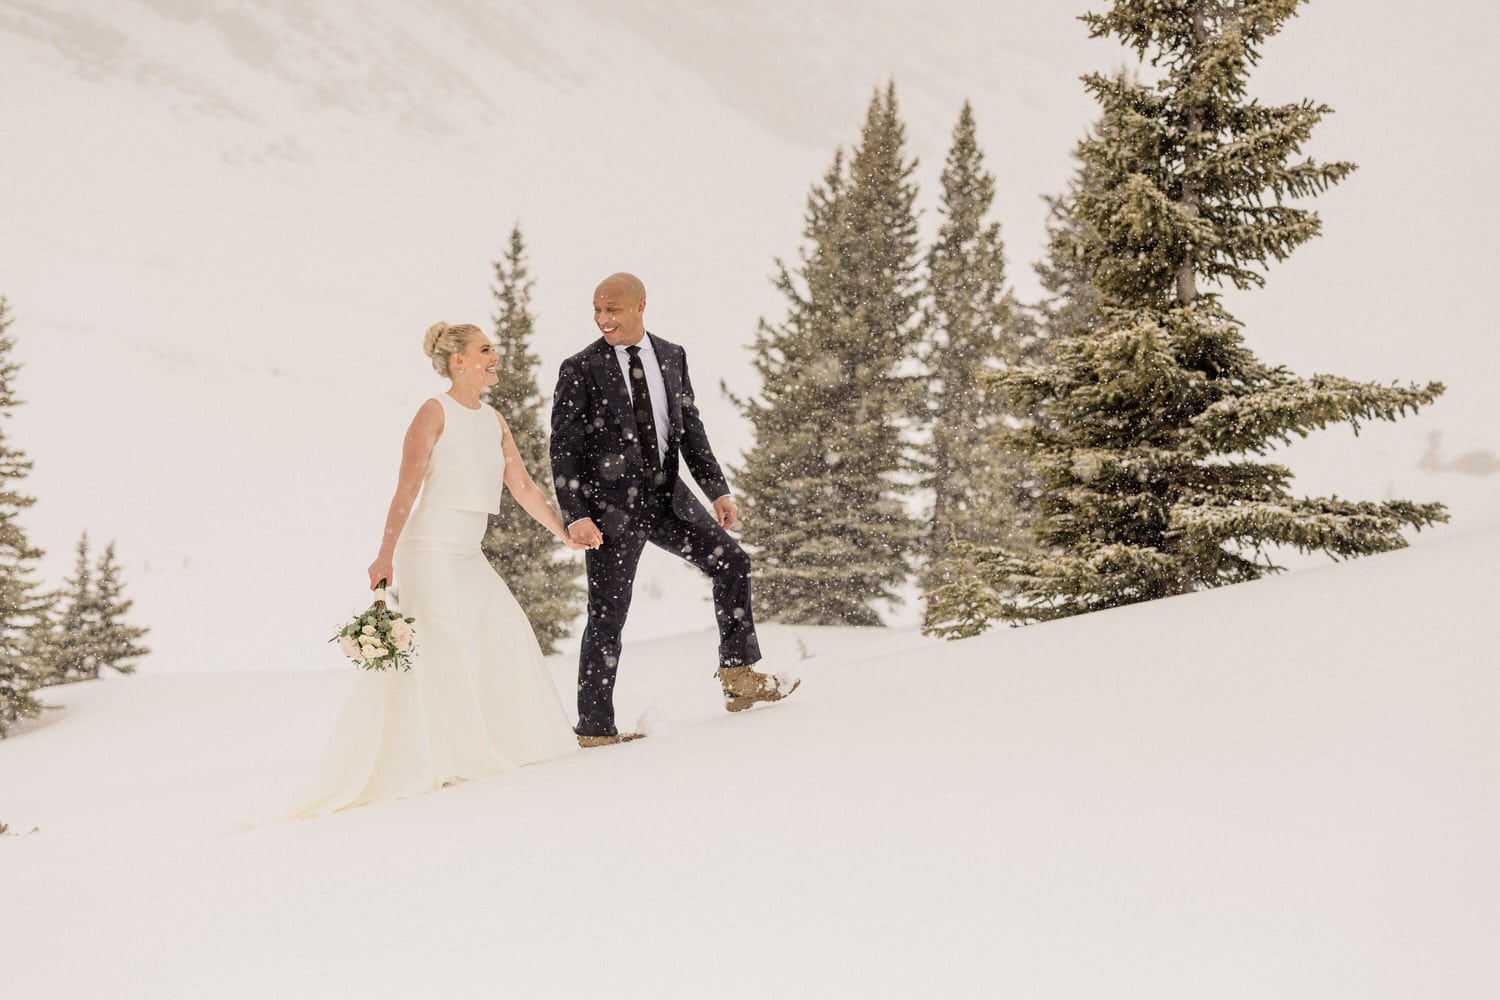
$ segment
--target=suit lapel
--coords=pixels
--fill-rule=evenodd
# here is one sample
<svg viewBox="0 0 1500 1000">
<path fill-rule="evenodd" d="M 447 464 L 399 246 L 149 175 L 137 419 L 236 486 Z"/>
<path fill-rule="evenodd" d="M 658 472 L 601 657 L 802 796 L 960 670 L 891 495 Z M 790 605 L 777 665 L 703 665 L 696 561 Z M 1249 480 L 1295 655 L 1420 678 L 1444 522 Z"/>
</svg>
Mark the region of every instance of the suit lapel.
<svg viewBox="0 0 1500 1000">
<path fill-rule="evenodd" d="M 623 427 L 633 430 L 635 426 L 634 413 L 630 395 L 613 348 L 601 339 L 591 359 L 596 382 L 602 389 L 608 404 Z"/>
<path fill-rule="evenodd" d="M 660 339 L 656 338 L 648 332 L 660 367 L 667 394 L 667 403 L 670 426 L 668 430 L 669 440 L 676 440 L 683 423 L 682 410 L 683 377 L 675 352 L 668 350 Z"/>
</svg>

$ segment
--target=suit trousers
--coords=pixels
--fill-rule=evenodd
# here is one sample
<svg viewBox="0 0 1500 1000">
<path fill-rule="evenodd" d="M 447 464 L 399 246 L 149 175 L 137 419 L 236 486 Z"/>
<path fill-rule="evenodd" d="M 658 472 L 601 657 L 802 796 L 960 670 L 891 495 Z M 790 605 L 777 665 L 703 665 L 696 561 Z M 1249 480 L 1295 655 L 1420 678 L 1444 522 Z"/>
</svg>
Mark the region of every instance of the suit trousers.
<svg viewBox="0 0 1500 1000">
<path fill-rule="evenodd" d="M 713 601 L 720 639 L 719 666 L 751 665 L 761 659 L 751 605 L 751 563 L 748 555 L 695 500 L 692 517 L 684 519 L 672 509 L 670 484 L 663 492 L 649 491 L 629 521 L 620 529 L 606 535 L 600 548 L 586 551 L 588 590 L 588 619 L 581 646 L 578 683 L 578 733 L 582 735 L 615 735 L 613 691 L 621 650 L 621 634 L 631 602 L 634 579 L 645 544 L 649 542 L 690 562 L 711 578 Z"/>
</svg>

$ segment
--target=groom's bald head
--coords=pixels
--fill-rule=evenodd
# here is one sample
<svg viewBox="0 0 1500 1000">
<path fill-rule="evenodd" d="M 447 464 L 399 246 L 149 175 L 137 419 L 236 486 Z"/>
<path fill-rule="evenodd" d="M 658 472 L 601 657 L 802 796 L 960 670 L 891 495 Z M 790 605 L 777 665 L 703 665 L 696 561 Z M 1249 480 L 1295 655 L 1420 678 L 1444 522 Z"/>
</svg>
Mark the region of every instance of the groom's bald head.
<svg viewBox="0 0 1500 1000">
<path fill-rule="evenodd" d="M 646 300 L 646 289 L 644 283 L 636 275 L 626 272 L 618 272 L 609 276 L 602 281 L 596 290 L 596 295 L 607 288 L 623 294 L 634 304 Z"/>
</svg>

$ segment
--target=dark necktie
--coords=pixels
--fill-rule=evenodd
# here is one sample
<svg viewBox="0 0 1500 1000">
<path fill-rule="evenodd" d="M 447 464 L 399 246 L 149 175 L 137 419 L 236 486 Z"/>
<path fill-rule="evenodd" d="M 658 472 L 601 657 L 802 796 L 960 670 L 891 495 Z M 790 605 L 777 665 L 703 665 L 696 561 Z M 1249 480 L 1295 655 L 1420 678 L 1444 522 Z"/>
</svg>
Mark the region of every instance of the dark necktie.
<svg viewBox="0 0 1500 1000">
<path fill-rule="evenodd" d="M 660 487 L 665 479 L 661 466 L 653 407 L 639 346 L 630 346 L 626 348 L 629 358 L 629 368 L 634 409 L 647 483 L 655 487 Z"/>
</svg>

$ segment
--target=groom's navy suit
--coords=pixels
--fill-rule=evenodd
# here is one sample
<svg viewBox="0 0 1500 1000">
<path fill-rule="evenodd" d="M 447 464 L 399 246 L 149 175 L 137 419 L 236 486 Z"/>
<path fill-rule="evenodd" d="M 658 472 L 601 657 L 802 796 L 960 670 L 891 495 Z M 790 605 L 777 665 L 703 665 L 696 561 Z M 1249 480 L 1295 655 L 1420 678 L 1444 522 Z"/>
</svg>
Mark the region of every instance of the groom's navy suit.
<svg viewBox="0 0 1500 1000">
<path fill-rule="evenodd" d="M 715 612 L 720 634 L 719 666 L 750 665 L 761 659 L 750 605 L 750 559 L 695 498 L 679 474 L 683 464 L 710 499 L 729 494 L 725 478 L 711 448 L 695 402 L 683 348 L 647 332 L 666 390 L 666 454 L 661 460 L 662 482 L 649 484 L 632 396 L 614 349 L 601 338 L 562 364 L 552 409 L 550 457 L 556 491 L 565 524 L 591 518 L 604 534 L 602 547 L 587 551 L 588 620 L 581 648 L 578 690 L 579 734 L 615 735 L 612 693 L 621 649 L 620 636 L 630 604 L 635 572 L 646 541 L 693 563 L 712 578 Z"/>
</svg>

